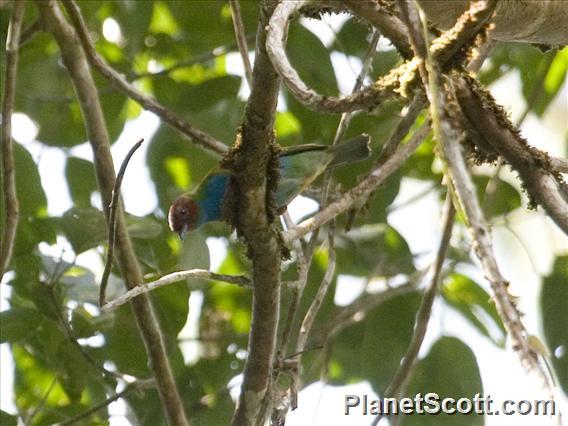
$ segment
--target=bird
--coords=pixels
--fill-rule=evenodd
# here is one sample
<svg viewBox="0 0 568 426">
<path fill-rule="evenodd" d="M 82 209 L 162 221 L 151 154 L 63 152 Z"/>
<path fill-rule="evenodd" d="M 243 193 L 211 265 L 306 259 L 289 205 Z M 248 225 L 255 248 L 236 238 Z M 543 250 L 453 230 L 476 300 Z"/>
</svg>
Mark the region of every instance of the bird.
<svg viewBox="0 0 568 426">
<path fill-rule="evenodd" d="M 311 185 L 324 171 L 333 169 L 367 159 L 371 155 L 370 144 L 370 135 L 362 134 L 345 142 L 333 146 L 316 144 L 308 144 L 289 147 L 278 154 L 280 176 L 275 195 L 277 211 L 281 212 L 285 211 L 287 205 L 298 195 Z M 177 233 L 182 241 L 188 232 L 192 231 L 209 222 L 221 221 L 224 219 L 223 208 L 227 193 L 230 189 L 231 172 L 226 170 L 220 170 L 209 173 L 192 193 L 185 193 L 181 195 L 171 204 L 168 214 L 168 220 L 171 231 Z"/>
</svg>

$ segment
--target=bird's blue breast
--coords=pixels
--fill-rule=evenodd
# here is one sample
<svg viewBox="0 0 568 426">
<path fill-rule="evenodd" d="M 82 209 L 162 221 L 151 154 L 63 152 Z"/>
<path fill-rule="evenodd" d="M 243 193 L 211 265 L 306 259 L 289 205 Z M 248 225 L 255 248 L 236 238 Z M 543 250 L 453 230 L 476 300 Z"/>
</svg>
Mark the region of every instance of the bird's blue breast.
<svg viewBox="0 0 568 426">
<path fill-rule="evenodd" d="M 201 199 L 199 200 L 200 210 L 199 220 L 200 224 L 212 221 L 218 221 L 223 220 L 222 205 L 229 183 L 230 176 L 226 174 L 217 174 L 209 177 L 203 184 L 202 188 L 200 190 Z"/>
</svg>

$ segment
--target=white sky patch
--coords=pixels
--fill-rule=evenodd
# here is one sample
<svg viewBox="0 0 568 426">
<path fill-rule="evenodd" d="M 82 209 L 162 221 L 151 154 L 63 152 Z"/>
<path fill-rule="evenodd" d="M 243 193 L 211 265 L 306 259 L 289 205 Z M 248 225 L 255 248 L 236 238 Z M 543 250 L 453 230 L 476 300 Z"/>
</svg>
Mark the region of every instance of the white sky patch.
<svg viewBox="0 0 568 426">
<path fill-rule="evenodd" d="M 293 199 L 291 203 L 288 204 L 287 208 L 288 212 L 294 223 L 298 223 L 301 219 L 306 217 L 306 216 L 314 213 L 318 210 L 319 204 L 311 198 L 305 197 L 300 195 Z"/>
<path fill-rule="evenodd" d="M 199 351 L 200 345 L 199 341 L 195 340 L 199 335 L 199 319 L 204 298 L 202 291 L 194 290 L 190 294 L 188 315 L 184 326 L 178 335 L 178 337 L 181 341 L 179 345 L 186 364 L 192 365 L 198 361 L 200 357 Z"/>
<path fill-rule="evenodd" d="M 48 146 L 36 141 L 31 141 L 23 144 L 30 154 L 38 166 L 42 186 L 45 192 L 48 203 L 48 214 L 54 216 L 59 216 L 72 207 L 72 201 L 69 193 L 66 179 L 64 166 L 66 157 L 64 152 L 61 148 Z"/>
<path fill-rule="evenodd" d="M 21 144 L 26 144 L 34 141 L 37 136 L 39 131 L 39 127 L 35 123 L 29 116 L 23 113 L 14 112 L 11 118 L 12 132 L 12 136 L 15 140 Z"/>
<path fill-rule="evenodd" d="M 102 26 L 102 32 L 105 39 L 111 43 L 120 44 L 123 42 L 123 38 L 120 27 L 118 23 L 115 19 L 109 17 L 109 18 L 105 19 Z"/>
<path fill-rule="evenodd" d="M 402 178 L 400 191 L 392 205 L 395 206 L 402 206 L 391 211 L 388 216 L 388 223 L 400 233 L 409 245 L 410 250 L 414 255 L 423 254 L 429 254 L 436 251 L 441 233 L 441 205 L 437 194 L 434 190 L 427 193 L 427 194 L 411 203 L 404 205 L 410 199 L 426 190 L 431 184 L 430 182 L 422 181 L 416 179 L 406 178 Z M 425 262 L 430 262 L 430 257 Z"/>
<path fill-rule="evenodd" d="M 334 299 L 334 303 L 339 306 L 346 306 L 350 304 L 359 296 L 363 293 L 367 279 L 366 277 L 360 277 L 343 274 L 338 274 Z"/>
<path fill-rule="evenodd" d="M 337 34 L 345 22 L 349 19 L 350 15 L 345 13 L 340 13 L 332 16 L 322 15 L 321 19 L 300 18 L 300 23 L 318 37 L 323 44 L 327 47 L 330 47 L 333 43 Z"/>
<path fill-rule="evenodd" d="M 227 254 L 228 248 L 228 242 L 225 238 L 221 237 L 207 237 L 206 242 L 210 255 L 210 271 L 217 272 L 222 264 Z"/>
<path fill-rule="evenodd" d="M 131 148 L 140 138 L 145 138 L 144 142 L 131 158 L 122 183 L 121 192 L 125 205 L 126 211 L 134 215 L 143 216 L 154 212 L 157 207 L 157 199 L 153 182 L 150 177 L 150 173 L 146 160 L 147 152 L 150 141 L 160 124 L 159 118 L 151 112 L 143 111 L 138 117 L 127 122 L 121 135 L 111 149 L 116 172 L 118 171 L 122 162 Z"/>
<path fill-rule="evenodd" d="M 357 78 L 362 68 L 362 63 L 361 59 L 338 52 L 333 52 L 331 55 L 331 59 L 335 72 L 339 90 L 342 95 L 347 95 L 351 94 Z"/>
</svg>

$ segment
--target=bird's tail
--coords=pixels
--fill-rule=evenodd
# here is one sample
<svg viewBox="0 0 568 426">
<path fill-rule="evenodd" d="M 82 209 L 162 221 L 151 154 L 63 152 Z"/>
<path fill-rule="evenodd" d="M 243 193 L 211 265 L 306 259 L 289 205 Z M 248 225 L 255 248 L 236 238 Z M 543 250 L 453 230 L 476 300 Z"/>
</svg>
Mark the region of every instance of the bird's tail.
<svg viewBox="0 0 568 426">
<path fill-rule="evenodd" d="M 367 134 L 362 134 L 343 143 L 338 144 L 333 148 L 334 152 L 334 158 L 328 166 L 328 168 L 334 168 L 361 161 L 366 159 L 371 155 L 370 143 L 371 137 Z"/>
</svg>

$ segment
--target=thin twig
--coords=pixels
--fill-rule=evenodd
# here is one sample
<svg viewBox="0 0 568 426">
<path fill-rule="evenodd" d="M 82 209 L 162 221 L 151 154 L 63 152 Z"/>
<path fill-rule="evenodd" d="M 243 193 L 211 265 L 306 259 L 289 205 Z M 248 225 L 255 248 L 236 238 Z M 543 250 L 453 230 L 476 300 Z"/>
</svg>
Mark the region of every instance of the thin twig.
<svg viewBox="0 0 568 426">
<path fill-rule="evenodd" d="M 252 67 L 249 58 L 246 36 L 241 14 L 239 0 L 230 0 L 229 2 L 232 14 L 232 18 L 237 45 L 241 56 L 244 68 L 246 79 L 250 89 L 252 86 Z"/>
<path fill-rule="evenodd" d="M 79 351 L 86 361 L 96 369 L 101 372 L 106 376 L 116 378 L 123 378 L 121 374 L 109 370 L 97 363 L 93 358 L 78 341 L 70 325 L 62 313 L 62 308 L 58 302 L 54 293 L 54 286 L 48 286 L 49 291 L 48 292 L 60 324 L 64 331 L 64 333 L 71 344 Z"/>
<path fill-rule="evenodd" d="M 155 387 L 153 378 L 148 380 L 138 380 L 129 384 L 121 391 L 117 393 L 103 401 L 95 405 L 89 409 L 84 412 L 77 415 L 66 420 L 58 423 L 59 426 L 70 425 L 79 422 L 79 421 L 89 417 L 98 411 L 108 406 L 112 403 L 116 401 L 124 396 L 128 393 L 132 391 L 145 389 L 149 389 Z"/>
<path fill-rule="evenodd" d="M 327 268 L 323 278 L 319 286 L 315 296 L 306 313 L 302 322 L 296 345 L 296 353 L 301 353 L 305 350 L 306 344 L 312 328 L 316 316 L 320 309 L 328 290 L 335 275 L 336 261 L 336 254 L 334 240 L 334 226 L 330 226 L 328 229 L 328 248 L 329 258 Z"/>
<path fill-rule="evenodd" d="M 14 3 L 9 25 L 6 43 L 6 57 L 4 87 L 4 96 L 2 102 L 2 133 L 1 137 L 2 147 L 2 157 L 1 164 L 2 168 L 3 194 L 5 210 L 5 219 L 1 236 L 0 253 L 0 282 L 11 260 L 19 217 L 19 203 L 17 197 L 15 167 L 13 149 L 11 121 L 14 105 L 18 59 L 18 50 L 22 20 L 26 2 L 18 1 Z"/>
<path fill-rule="evenodd" d="M 487 107 L 476 91 L 472 90 L 473 81 L 467 77 L 455 75 L 452 81 L 455 94 L 461 110 L 471 125 L 475 126 L 477 133 L 518 172 L 527 191 L 535 202 L 541 205 L 548 215 L 564 233 L 568 235 L 568 203 L 565 198 L 568 191 L 566 184 L 558 180 L 548 168 L 548 156 L 530 145 L 523 139 L 512 125 L 504 125 L 496 116 L 501 113 L 495 108 Z M 485 92 L 483 94 L 487 99 L 491 99 L 489 93 Z"/>
<path fill-rule="evenodd" d="M 363 60 L 363 65 L 357 77 L 351 93 L 353 94 L 361 90 L 366 76 L 371 68 L 373 59 L 375 56 L 378 43 L 380 39 L 380 33 L 375 29 L 372 34 L 370 42 Z M 352 112 L 344 112 L 341 116 L 332 145 L 333 146 L 337 145 L 343 137 L 351 121 L 353 114 Z M 327 169 L 323 177 L 322 188 L 322 192 L 320 200 L 320 209 L 327 207 L 329 194 L 331 187 L 331 181 L 332 171 Z M 314 245 L 318 238 L 318 230 L 316 230 L 311 239 L 309 246 L 311 248 L 310 253 L 312 255 Z"/>
<path fill-rule="evenodd" d="M 462 208 L 473 239 L 474 250 L 480 261 L 486 277 L 492 287 L 498 312 L 512 340 L 513 346 L 526 369 L 536 373 L 552 397 L 554 393 L 549 377 L 539 361 L 539 356 L 531 347 L 527 339 L 527 333 L 521 320 L 521 316 L 508 292 L 508 283 L 502 275 L 497 264 L 493 250 L 490 231 L 483 215 L 472 179 L 468 171 L 460 143 L 455 143 L 462 138 L 452 124 L 453 122 L 444 108 L 448 94 L 443 86 L 439 64 L 428 49 L 426 60 L 428 71 L 428 93 L 434 132 L 437 139 L 441 145 L 444 158 L 452 185 L 459 200 L 460 206 L 455 209 Z M 425 39 L 425 44 L 428 45 L 428 32 L 425 21 L 419 18 L 423 29 L 422 35 Z M 420 10 L 419 6 L 414 3 L 412 5 Z M 486 2 L 491 5 L 492 1 Z"/>
<path fill-rule="evenodd" d="M 413 335 L 406 352 L 398 369 L 384 394 L 384 398 L 397 398 L 403 393 L 407 383 L 414 371 L 418 359 L 418 355 L 426 334 L 433 304 L 438 290 L 442 268 L 449 245 L 455 218 L 455 209 L 452 203 L 452 198 L 450 192 L 448 192 L 446 198 L 443 214 L 443 231 L 442 236 L 435 259 L 432 265 L 433 273 L 431 280 L 425 289 L 421 304 L 417 313 L 415 323 Z M 373 421 L 371 425 L 376 426 L 380 420 L 382 416 L 378 415 Z"/>
<path fill-rule="evenodd" d="M 214 281 L 221 281 L 234 284 L 240 287 L 251 288 L 250 278 L 242 275 L 230 275 L 218 274 L 207 270 L 199 269 L 191 269 L 193 270 L 178 271 L 164 276 L 157 280 L 146 283 L 142 283 L 128 291 L 124 294 L 109 302 L 105 303 L 102 307 L 102 311 L 109 311 L 127 303 L 135 297 L 154 290 L 158 288 L 178 282 L 182 280 L 191 278 L 198 279 L 204 279 Z"/>
<path fill-rule="evenodd" d="M 424 108 L 426 101 L 425 97 L 423 93 L 417 93 L 412 101 L 408 106 L 405 113 L 394 132 L 391 135 L 388 140 L 384 145 L 377 159 L 377 165 L 382 165 L 396 150 L 400 144 L 408 134 L 410 130 L 416 121 L 416 120 Z"/>
<path fill-rule="evenodd" d="M 285 84 L 299 101 L 307 107 L 316 111 L 340 113 L 365 109 L 372 109 L 376 107 L 383 101 L 400 95 L 395 90 L 398 81 L 387 78 L 382 79 L 388 83 L 376 83 L 350 96 L 336 97 L 324 96 L 316 92 L 305 84 L 291 64 L 287 56 L 284 44 L 287 37 L 288 22 L 291 17 L 307 4 L 309 0 L 299 0 L 280 3 L 271 17 L 267 31 L 266 50 L 275 69 L 282 77 Z"/>
<path fill-rule="evenodd" d="M 343 2 L 355 16 L 366 19 L 372 25 L 379 30 L 379 32 L 389 39 L 403 58 L 407 59 L 412 57 L 412 51 L 410 47 L 404 25 L 398 17 L 384 7 L 377 1 L 343 0 Z"/>
<path fill-rule="evenodd" d="M 38 17 L 33 23 L 22 31 L 19 42 L 19 48 L 21 49 L 26 43 L 30 41 L 35 34 L 43 29 L 41 19 Z"/>
<path fill-rule="evenodd" d="M 323 225 L 342 213 L 362 202 L 376 188 L 398 169 L 412 154 L 422 142 L 431 129 L 428 125 L 423 125 L 413 136 L 408 142 L 401 147 L 381 166 L 376 168 L 358 185 L 347 192 L 316 215 L 302 222 L 298 226 L 283 233 L 283 239 L 287 243 L 302 237 Z"/>
<path fill-rule="evenodd" d="M 307 258 L 301 243 L 299 240 L 295 240 L 291 244 L 296 255 L 298 274 L 297 284 L 291 289 L 291 298 L 286 321 L 279 346 L 279 356 L 283 357 L 286 354 L 293 328 L 295 323 L 300 302 L 307 281 L 311 258 Z M 291 229 L 295 227 L 295 225 L 287 211 L 281 216 L 283 216 L 287 229 Z"/>
<path fill-rule="evenodd" d="M 105 303 L 105 294 L 109 276 L 112 268 L 116 231 L 116 216 L 118 208 L 120 192 L 120 187 L 128 164 L 133 154 L 141 145 L 144 141 L 144 139 L 140 139 L 136 144 L 134 144 L 127 154 L 122 163 L 115 181 L 110 206 L 109 204 L 108 235 L 108 248 L 103 275 L 101 281 L 99 297 L 99 306 L 102 307 Z"/>
<path fill-rule="evenodd" d="M 349 305 L 338 308 L 328 316 L 334 320 L 327 323 L 322 327 L 318 328 L 312 335 L 313 337 L 309 341 L 310 344 L 316 344 L 332 339 L 347 327 L 356 322 L 363 320 L 369 312 L 376 308 L 387 301 L 397 297 L 417 291 L 417 285 L 426 273 L 426 271 L 418 271 L 408 278 L 408 282 L 396 287 L 388 287 L 383 291 L 376 293 L 365 292 Z"/>
<path fill-rule="evenodd" d="M 78 99 L 88 139 L 93 151 L 96 176 L 102 199 L 103 208 L 107 216 L 116 177 L 110 147 L 110 141 L 100 101 L 89 63 L 75 30 L 69 23 L 58 2 L 54 1 L 37 0 L 35 3 L 40 11 L 46 30 L 52 34 L 61 54 L 61 59 L 68 73 Z M 156 381 L 156 385 L 166 421 L 172 424 L 181 426 L 189 424 L 179 393 L 168 356 L 164 337 L 150 299 L 147 295 L 134 299 L 131 304 L 137 327 L 143 340 L 148 360 L 148 364 Z M 143 276 L 127 229 L 122 211 L 118 211 L 116 225 L 117 230 L 116 237 L 118 263 L 126 286 L 130 288 L 143 281 Z"/>
<path fill-rule="evenodd" d="M 560 157 L 556 157 L 550 156 L 549 160 L 550 160 L 551 167 L 555 170 L 560 173 L 568 173 L 568 159 Z"/>
<path fill-rule="evenodd" d="M 357 76 L 356 81 L 352 89 L 352 93 L 359 91 L 363 85 L 365 78 L 371 67 L 372 63 L 380 37 L 380 33 L 375 30 L 372 35 L 367 51 L 363 60 L 363 65 L 361 70 Z M 331 146 L 337 145 L 342 139 L 350 123 L 353 114 L 350 111 L 342 114 Z M 289 320 L 296 317 L 296 312 L 299 306 L 299 302 L 308 277 L 306 268 L 305 273 L 300 279 L 299 286 L 301 290 L 295 293 L 294 304 L 291 304 L 289 315 Z M 322 187 L 322 192 L 320 200 L 320 209 L 324 209 L 327 205 L 330 187 L 331 187 L 331 171 L 326 171 L 323 178 Z M 308 265 L 310 264 L 318 238 L 320 227 L 314 231 L 314 232 L 307 246 L 306 252 L 304 256 L 308 261 L 304 260 Z M 289 331 L 293 324 L 287 323 L 285 331 Z M 282 345 L 281 349 L 285 354 L 287 345 Z M 284 336 L 289 338 L 289 334 L 285 332 Z M 288 226 L 288 230 L 296 226 Z M 293 244 L 299 244 L 295 240 Z M 286 344 L 289 342 L 285 339 Z"/>
<path fill-rule="evenodd" d="M 195 143 L 218 154 L 224 154 L 228 151 L 228 147 L 223 143 L 203 131 L 192 126 L 182 117 L 162 105 L 153 98 L 142 93 L 121 74 L 108 65 L 100 56 L 95 49 L 85 22 L 76 3 L 71 0 L 63 0 L 63 4 L 71 19 L 90 64 L 96 69 L 116 87 L 138 103 L 146 109 L 153 112 L 157 115 L 165 122 L 182 133 L 187 136 Z"/>
<path fill-rule="evenodd" d="M 234 49 L 238 47 L 235 41 L 224 45 L 218 46 L 210 50 L 196 55 L 184 60 L 177 62 L 158 71 L 153 72 L 149 71 L 129 74 L 129 79 L 132 81 L 148 77 L 153 78 L 167 75 L 178 69 L 192 66 L 196 64 L 203 63 L 221 56 L 225 55 Z M 255 33 L 244 36 L 246 41 L 254 41 Z"/>
<path fill-rule="evenodd" d="M 57 383 L 58 378 L 55 374 L 49 386 L 40 400 L 25 417 L 23 420 L 23 424 L 28 425 L 34 424 L 33 420 L 38 413 L 43 410 L 50 394 L 54 388 Z"/>
</svg>

